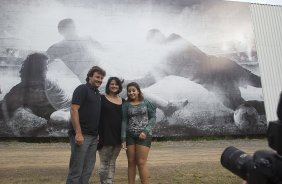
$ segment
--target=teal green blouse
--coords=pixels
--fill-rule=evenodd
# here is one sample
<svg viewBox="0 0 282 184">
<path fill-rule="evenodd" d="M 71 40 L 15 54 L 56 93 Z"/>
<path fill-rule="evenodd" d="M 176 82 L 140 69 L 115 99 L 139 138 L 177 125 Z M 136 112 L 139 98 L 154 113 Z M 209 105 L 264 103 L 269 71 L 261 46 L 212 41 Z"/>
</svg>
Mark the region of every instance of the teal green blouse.
<svg viewBox="0 0 282 184">
<path fill-rule="evenodd" d="M 121 137 L 122 142 L 125 142 L 126 138 L 126 135 L 129 134 L 135 136 L 139 136 L 141 132 L 144 132 L 147 136 L 151 136 L 152 134 L 152 129 L 154 128 L 156 121 L 156 109 L 154 105 L 147 100 L 145 98 L 144 100 L 139 103 L 141 104 L 136 105 L 132 105 L 128 102 L 125 102 L 122 107 L 123 116 L 122 120 Z"/>
</svg>

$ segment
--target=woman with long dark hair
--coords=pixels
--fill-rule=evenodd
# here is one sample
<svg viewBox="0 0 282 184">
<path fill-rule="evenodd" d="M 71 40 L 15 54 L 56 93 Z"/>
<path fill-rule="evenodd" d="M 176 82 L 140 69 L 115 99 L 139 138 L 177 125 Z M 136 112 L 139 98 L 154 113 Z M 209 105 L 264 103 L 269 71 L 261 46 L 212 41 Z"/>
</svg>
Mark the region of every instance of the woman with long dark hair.
<svg viewBox="0 0 282 184">
<path fill-rule="evenodd" d="M 138 169 L 140 178 L 142 184 L 149 184 L 149 174 L 147 166 L 147 160 L 149 152 L 151 146 L 152 134 L 152 130 L 155 124 L 156 120 L 156 109 L 148 100 L 144 99 L 143 95 L 138 84 L 134 82 L 132 82 L 127 85 L 127 93 L 128 99 L 126 103 L 124 103 L 123 108 L 122 135 L 121 134 L 122 142 L 122 147 L 126 150 L 128 161 L 128 184 L 135 184 L 136 170 L 136 166 Z"/>
</svg>

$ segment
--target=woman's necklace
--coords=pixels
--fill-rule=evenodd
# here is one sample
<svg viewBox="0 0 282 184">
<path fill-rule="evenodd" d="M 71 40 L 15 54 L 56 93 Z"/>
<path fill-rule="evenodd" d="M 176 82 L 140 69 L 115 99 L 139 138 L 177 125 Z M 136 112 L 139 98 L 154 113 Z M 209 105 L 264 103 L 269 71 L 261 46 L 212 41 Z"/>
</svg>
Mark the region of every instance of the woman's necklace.
<svg viewBox="0 0 282 184">
<path fill-rule="evenodd" d="M 115 95 L 106 95 L 106 97 L 109 101 L 113 103 L 118 104 L 120 105 L 122 102 L 121 98 L 119 97 L 121 96 Z"/>
</svg>

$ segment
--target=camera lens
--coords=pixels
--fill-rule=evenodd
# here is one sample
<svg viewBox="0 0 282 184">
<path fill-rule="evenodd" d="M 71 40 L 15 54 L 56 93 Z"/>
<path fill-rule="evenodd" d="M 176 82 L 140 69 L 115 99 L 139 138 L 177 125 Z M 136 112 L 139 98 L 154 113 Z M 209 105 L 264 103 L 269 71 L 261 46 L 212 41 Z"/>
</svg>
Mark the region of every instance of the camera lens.
<svg viewBox="0 0 282 184">
<path fill-rule="evenodd" d="M 245 180 L 247 179 L 247 175 L 248 169 L 251 165 L 252 163 L 252 156 L 251 156 L 240 150 L 232 146 L 230 146 L 225 149 L 221 156 L 221 162 L 222 166 L 229 170 L 241 178 Z"/>
</svg>

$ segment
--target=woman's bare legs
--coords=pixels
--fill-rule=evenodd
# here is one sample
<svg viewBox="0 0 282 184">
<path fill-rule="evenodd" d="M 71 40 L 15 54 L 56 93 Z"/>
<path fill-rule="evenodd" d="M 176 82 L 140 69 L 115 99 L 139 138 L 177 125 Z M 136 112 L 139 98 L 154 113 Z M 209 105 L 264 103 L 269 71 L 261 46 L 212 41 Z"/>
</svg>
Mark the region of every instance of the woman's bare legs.
<svg viewBox="0 0 282 184">
<path fill-rule="evenodd" d="M 141 145 L 136 145 L 128 145 L 127 148 L 128 168 L 128 184 L 135 184 L 136 170 L 136 165 L 138 168 L 140 179 L 142 184 L 149 184 L 149 175 L 147 165 L 147 161 L 149 150 L 151 148 Z"/>
<path fill-rule="evenodd" d="M 135 147 L 137 146 L 133 145 L 128 145 L 127 148 L 127 152 L 126 150 L 128 161 L 128 184 L 135 184 L 136 170 L 136 152 Z"/>
<path fill-rule="evenodd" d="M 141 145 L 136 145 L 135 147 L 135 151 L 136 163 L 138 168 L 139 174 L 141 181 L 142 184 L 149 184 L 149 174 L 147 166 L 147 161 L 149 150 L 151 148 Z"/>
</svg>

